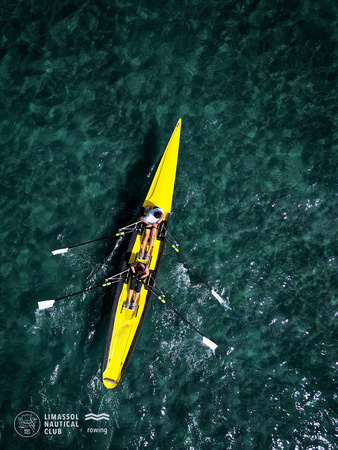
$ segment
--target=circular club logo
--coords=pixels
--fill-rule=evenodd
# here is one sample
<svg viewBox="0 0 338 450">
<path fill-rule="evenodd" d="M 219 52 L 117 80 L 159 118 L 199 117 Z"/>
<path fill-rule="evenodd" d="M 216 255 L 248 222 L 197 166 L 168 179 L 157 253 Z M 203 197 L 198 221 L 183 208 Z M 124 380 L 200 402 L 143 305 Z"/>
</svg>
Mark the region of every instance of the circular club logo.
<svg viewBox="0 0 338 450">
<path fill-rule="evenodd" d="M 27 438 L 35 436 L 39 432 L 41 425 L 40 419 L 34 412 L 28 411 L 23 411 L 17 415 L 14 421 L 14 428 L 17 433 L 21 436 Z"/>
</svg>

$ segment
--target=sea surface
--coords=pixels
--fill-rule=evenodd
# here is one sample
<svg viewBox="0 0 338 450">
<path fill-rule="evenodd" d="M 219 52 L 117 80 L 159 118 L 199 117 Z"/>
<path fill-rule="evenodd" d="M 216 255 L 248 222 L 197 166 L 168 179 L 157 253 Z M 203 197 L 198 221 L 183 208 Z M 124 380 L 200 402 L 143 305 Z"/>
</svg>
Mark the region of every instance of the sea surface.
<svg viewBox="0 0 338 450">
<path fill-rule="evenodd" d="M 0 132 L 1 334 L 0 449 L 181 449 L 336 450 L 338 438 L 337 376 L 338 202 L 337 76 L 338 2 L 326 0 L 202 0 L 86 1 L 0 0 Z M 52 309 L 38 310 L 38 301 L 57 298 L 100 284 L 120 270 L 128 238 L 110 239 L 76 248 L 63 255 L 53 256 L 50 251 L 105 236 L 136 220 L 159 161 L 178 119 L 182 117 L 182 133 L 170 229 L 182 252 L 227 304 L 223 305 L 168 245 L 158 281 L 169 302 L 206 337 L 218 344 L 215 353 L 203 344 L 200 336 L 154 296 L 130 364 L 116 390 L 103 387 L 101 369 L 115 286 L 103 288 L 56 302 Z M 65 424 L 50 426 L 51 416 L 66 415 Z M 85 418 L 88 413 L 109 415 L 97 420 Z"/>
</svg>

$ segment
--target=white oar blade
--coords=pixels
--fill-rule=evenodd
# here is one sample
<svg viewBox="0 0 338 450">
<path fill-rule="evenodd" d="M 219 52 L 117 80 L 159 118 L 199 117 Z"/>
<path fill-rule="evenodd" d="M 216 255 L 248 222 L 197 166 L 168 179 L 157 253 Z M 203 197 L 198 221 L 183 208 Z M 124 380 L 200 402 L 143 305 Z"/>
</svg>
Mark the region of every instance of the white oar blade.
<svg viewBox="0 0 338 450">
<path fill-rule="evenodd" d="M 48 300 L 44 301 L 38 302 L 38 306 L 40 310 L 46 309 L 52 307 L 53 307 L 53 306 L 55 302 L 55 300 Z"/>
<path fill-rule="evenodd" d="M 203 343 L 205 344 L 214 351 L 214 350 L 219 346 L 207 338 L 205 337 L 203 337 Z"/>
<path fill-rule="evenodd" d="M 219 294 L 217 294 L 213 289 L 211 292 L 214 297 L 222 304 L 226 303 L 225 302 Z"/>
<path fill-rule="evenodd" d="M 65 249 L 60 249 L 52 251 L 53 256 L 54 255 L 58 254 L 62 254 L 68 252 L 69 248 L 63 248 Z"/>
<path fill-rule="evenodd" d="M 213 290 L 211 292 L 214 297 L 218 300 L 220 304 L 224 306 L 228 309 L 232 309 L 228 305 L 224 299 L 222 299 L 222 297 Z"/>
</svg>

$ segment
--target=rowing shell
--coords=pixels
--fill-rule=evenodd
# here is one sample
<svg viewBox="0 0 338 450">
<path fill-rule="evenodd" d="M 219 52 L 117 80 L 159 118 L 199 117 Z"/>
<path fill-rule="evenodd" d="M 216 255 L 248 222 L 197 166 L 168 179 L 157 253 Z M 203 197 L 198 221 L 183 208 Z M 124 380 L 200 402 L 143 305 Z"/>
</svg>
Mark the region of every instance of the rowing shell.
<svg viewBox="0 0 338 450">
<path fill-rule="evenodd" d="M 155 284 L 164 250 L 166 232 L 170 215 L 176 174 L 181 127 L 181 118 L 176 126 L 161 160 L 143 205 L 144 214 L 156 206 L 163 209 L 165 217 L 161 223 L 149 258 L 147 262 L 150 273 L 137 301 L 136 309 L 133 311 L 125 308 L 125 304 L 130 285 L 130 278 L 118 283 L 114 297 L 104 355 L 102 373 L 104 385 L 110 389 L 116 387 L 120 381 L 129 361 L 134 348 L 148 310 L 152 293 L 151 291 Z M 122 267 L 122 272 L 130 264 L 137 261 L 144 235 L 144 228 L 138 228 L 132 233 L 125 258 Z"/>
</svg>

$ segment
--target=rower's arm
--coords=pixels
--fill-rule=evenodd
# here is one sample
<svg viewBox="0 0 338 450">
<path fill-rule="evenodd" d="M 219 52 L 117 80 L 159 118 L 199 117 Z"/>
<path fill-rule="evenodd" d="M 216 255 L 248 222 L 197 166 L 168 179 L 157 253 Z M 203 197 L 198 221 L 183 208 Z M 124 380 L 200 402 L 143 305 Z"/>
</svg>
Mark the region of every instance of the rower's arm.
<svg viewBox="0 0 338 450">
<path fill-rule="evenodd" d="M 147 276 L 148 278 L 148 276 L 150 272 L 148 267 L 147 265 L 145 272 L 145 273 L 141 278 L 141 279 L 145 279 Z"/>
<path fill-rule="evenodd" d="M 165 214 L 163 213 L 159 220 L 158 219 L 157 223 L 161 223 L 164 219 L 165 218 Z"/>
</svg>

